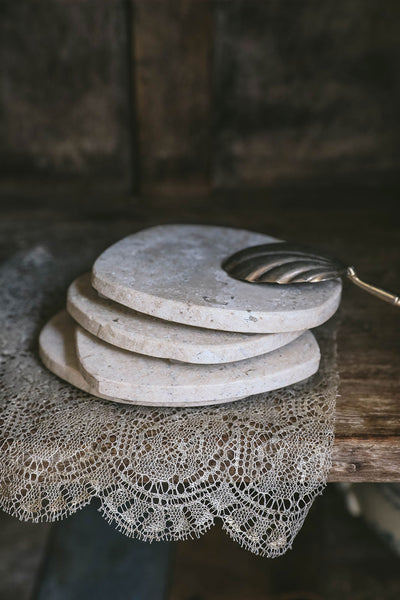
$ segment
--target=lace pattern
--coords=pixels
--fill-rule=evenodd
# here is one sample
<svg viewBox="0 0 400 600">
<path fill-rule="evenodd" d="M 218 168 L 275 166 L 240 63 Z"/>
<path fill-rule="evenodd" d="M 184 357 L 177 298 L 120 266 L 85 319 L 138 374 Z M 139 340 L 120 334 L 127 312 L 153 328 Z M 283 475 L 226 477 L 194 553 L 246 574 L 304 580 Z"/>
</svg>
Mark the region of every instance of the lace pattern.
<svg viewBox="0 0 400 600">
<path fill-rule="evenodd" d="M 15 254 L 0 267 L 0 312 L 2 319 L 0 338 L 0 507 L 23 520 L 52 521 L 68 516 L 97 497 L 104 517 L 124 534 L 146 540 L 179 540 L 201 535 L 219 518 L 225 531 L 246 549 L 263 556 L 274 557 L 283 554 L 291 545 L 304 520 L 315 497 L 323 491 L 331 462 L 338 377 L 335 365 L 334 325 L 328 323 L 317 332 L 323 358 L 320 371 L 308 381 L 225 405 L 190 408 L 157 408 L 123 405 L 95 398 L 58 379 L 41 365 L 37 351 L 37 337 L 43 323 L 64 304 L 66 287 L 76 275 L 88 268 L 110 234 L 92 227 L 84 247 L 79 246 L 83 228 L 64 228 L 47 233 L 37 232 L 40 243 Z"/>
</svg>

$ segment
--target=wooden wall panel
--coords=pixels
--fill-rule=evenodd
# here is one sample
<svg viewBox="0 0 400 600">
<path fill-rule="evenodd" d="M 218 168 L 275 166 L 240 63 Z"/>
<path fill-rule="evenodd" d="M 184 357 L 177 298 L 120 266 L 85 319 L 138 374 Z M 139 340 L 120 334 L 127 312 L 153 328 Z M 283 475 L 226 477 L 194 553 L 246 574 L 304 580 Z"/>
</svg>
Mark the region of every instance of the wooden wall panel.
<svg viewBox="0 0 400 600">
<path fill-rule="evenodd" d="M 141 190 L 147 193 L 203 192 L 208 189 L 211 154 L 210 141 L 211 64 L 212 40 L 211 3 L 207 0 L 133 0 L 133 46 L 136 104 L 136 122 L 138 126 L 138 141 L 140 158 Z"/>
<path fill-rule="evenodd" d="M 128 188 L 130 172 L 127 78 L 128 79 L 125 8 L 123 0 L 38 0 L 34 2 L 27 0 L 4 0 L 0 7 L 0 48 L 2 68 L 0 83 L 0 180 L 13 178 L 19 181 L 25 177 L 34 179 L 63 178 L 67 182 L 76 179 L 90 186 L 108 179 L 114 187 Z"/>
<path fill-rule="evenodd" d="M 395 171 L 400 166 L 400 128 L 398 124 L 400 47 L 400 3 L 395 0 L 352 0 L 262 1 L 256 0 L 36 0 L 4 0 L 0 5 L 0 193 L 11 180 L 16 187 L 47 180 L 61 191 L 75 181 L 79 190 L 112 190 L 105 202 L 112 209 L 114 192 L 121 192 L 126 203 L 130 191 L 154 194 L 203 194 L 213 188 L 266 188 L 272 183 L 308 178 L 338 177 Z M 25 186 L 23 193 L 28 197 L 35 188 Z"/>
<path fill-rule="evenodd" d="M 398 109 L 400 98 L 400 46 L 398 42 L 400 27 L 400 2 L 389 0 L 383 4 L 378 0 L 323 1 L 317 0 L 300 1 L 216 0 L 214 88 L 215 94 L 216 130 L 215 181 L 218 187 L 251 186 L 262 187 L 273 182 L 292 178 L 390 170 L 400 166 L 400 144 Z"/>
</svg>

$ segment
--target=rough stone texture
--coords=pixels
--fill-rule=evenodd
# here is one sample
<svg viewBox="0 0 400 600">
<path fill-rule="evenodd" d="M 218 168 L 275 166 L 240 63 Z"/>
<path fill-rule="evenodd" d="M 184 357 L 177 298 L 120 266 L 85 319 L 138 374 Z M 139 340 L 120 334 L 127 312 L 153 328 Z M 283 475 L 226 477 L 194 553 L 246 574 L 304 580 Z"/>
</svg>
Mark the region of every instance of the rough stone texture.
<svg viewBox="0 0 400 600">
<path fill-rule="evenodd" d="M 48 369 L 67 382 L 84 391 L 104 399 L 141 405 L 168 406 L 199 406 L 226 402 L 289 385 L 310 377 L 318 370 L 320 355 L 318 345 L 311 333 L 307 332 L 283 348 L 255 358 L 224 365 L 193 365 L 144 356 L 119 349 L 99 340 L 76 325 L 66 311 L 60 311 L 43 327 L 39 339 L 39 351 L 42 361 Z"/>
<path fill-rule="evenodd" d="M 79 363 L 77 359 L 75 345 L 75 322 L 64 310 L 53 317 L 45 327 L 41 331 L 39 338 L 39 353 L 42 361 L 48 369 L 62 379 L 82 390 L 89 393 L 91 392 L 91 387 L 82 375 L 79 369 Z"/>
<path fill-rule="evenodd" d="M 395 0 L 389 0 L 383 7 L 379 0 L 353 0 L 346 2 L 309 0 L 305 2 L 291 2 L 247 0 L 216 1 L 214 94 L 216 145 L 215 156 L 215 180 L 219 187 L 249 186 L 258 187 L 276 180 L 358 172 L 367 174 L 398 167 L 400 162 L 398 118 L 400 92 L 398 73 L 400 61 L 399 31 L 400 27 L 400 4 Z"/>
<path fill-rule="evenodd" d="M 318 326 L 331 317 L 339 305 L 341 292 L 341 282 L 337 280 L 311 284 L 299 284 L 286 286 L 253 284 L 232 279 L 221 267 L 223 260 L 240 249 L 258 244 L 274 242 L 276 238 L 242 230 L 207 226 L 172 225 L 151 228 L 125 238 L 105 251 L 94 263 L 92 283 L 99 293 L 131 308 L 163 319 L 207 328 L 250 333 L 289 332 Z"/>
<path fill-rule="evenodd" d="M 115 188 L 128 187 L 129 177 L 129 138 L 125 19 L 123 0 L 82 0 L 75 2 L 60 0 L 30 2 L 26 0 L 15 2 L 7 0 L 0 5 L 0 48 L 2 67 L 0 90 L 0 173 L 1 179 L 41 178 L 52 177 L 77 178 L 86 184 L 88 176 L 93 186 L 97 178 L 103 182 L 110 180 Z"/>
<path fill-rule="evenodd" d="M 272 351 L 296 339 L 303 331 L 290 333 L 264 334 L 243 334 L 203 329 L 165 321 L 137 312 L 99 296 L 90 284 L 90 272 L 73 281 L 68 291 L 67 309 L 71 316 L 85 329 L 100 339 L 123 349 L 156 357 L 172 359 L 190 363 L 210 364 L 231 362 L 245 359 Z"/>
<path fill-rule="evenodd" d="M 113 397 L 133 404 L 161 406 L 197 406 L 218 404 L 288 386 L 308 378 L 318 370 L 320 355 L 319 347 L 312 334 L 307 332 L 286 346 L 270 353 L 245 360 L 221 365 L 193 365 L 140 355 L 116 348 L 99 340 L 78 326 L 76 326 L 76 349 L 80 370 L 90 385 L 90 391 L 95 395 Z"/>
</svg>

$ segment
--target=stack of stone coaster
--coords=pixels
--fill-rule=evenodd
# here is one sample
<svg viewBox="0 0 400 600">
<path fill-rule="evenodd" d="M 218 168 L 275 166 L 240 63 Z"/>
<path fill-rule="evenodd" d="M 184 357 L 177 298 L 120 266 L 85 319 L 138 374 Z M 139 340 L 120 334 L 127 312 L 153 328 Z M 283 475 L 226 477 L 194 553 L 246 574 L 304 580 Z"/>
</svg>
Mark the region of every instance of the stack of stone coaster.
<svg viewBox="0 0 400 600">
<path fill-rule="evenodd" d="M 39 342 L 41 358 L 46 366 L 59 377 L 96 396 L 118 402 L 156 406 L 194 406 L 223 403 L 286 386 L 307 378 L 318 370 L 320 354 L 317 342 L 309 329 L 320 325 L 332 316 L 340 302 L 341 282 L 337 280 L 308 285 L 256 285 L 232 279 L 221 267 L 223 260 L 241 248 L 278 241 L 271 237 L 243 230 L 206 226 L 170 225 L 147 229 L 123 239 L 109 248 L 97 258 L 90 273 L 85 274 L 72 283 L 68 291 L 67 310 L 56 315 L 42 330 Z"/>
</svg>

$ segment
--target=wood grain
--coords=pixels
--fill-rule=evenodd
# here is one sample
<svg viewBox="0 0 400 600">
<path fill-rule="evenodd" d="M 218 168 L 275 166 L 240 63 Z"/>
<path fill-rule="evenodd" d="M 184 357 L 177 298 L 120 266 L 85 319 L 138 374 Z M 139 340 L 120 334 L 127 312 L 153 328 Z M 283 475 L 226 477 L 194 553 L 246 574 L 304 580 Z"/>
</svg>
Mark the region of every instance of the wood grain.
<svg viewBox="0 0 400 600">
<path fill-rule="evenodd" d="M 383 11 L 379 0 L 351 0 L 338 4 L 334 0 L 281 3 L 252 0 L 66 0 L 36 2 L 4 0 L 0 10 L 0 51 L 2 59 L 2 83 L 0 87 L 0 188 L 30 194 L 37 182 L 69 186 L 74 179 L 83 193 L 86 189 L 140 190 L 140 179 L 145 194 L 200 194 L 209 188 L 258 188 L 276 182 L 336 174 L 382 172 L 399 169 L 400 160 L 397 109 L 400 98 L 398 81 L 400 5 L 396 0 L 387 0 Z"/>
<path fill-rule="evenodd" d="M 215 181 L 218 187 L 259 187 L 272 182 L 304 177 L 396 168 L 400 164 L 399 128 L 393 125 L 399 100 L 398 70 L 400 62 L 399 36 L 400 6 L 396 0 L 389 0 L 382 11 L 377 0 L 353 0 L 338 3 L 334 0 L 298 2 L 261 2 L 257 0 L 216 1 L 214 86 L 215 136 Z"/>
<path fill-rule="evenodd" d="M 212 40 L 211 3 L 207 0 L 135 0 L 133 6 L 133 41 L 132 56 L 135 82 L 140 161 L 141 188 L 144 193 L 204 193 L 209 184 L 210 143 L 211 63 Z"/>
<path fill-rule="evenodd" d="M 17 1 L 7 0 L 1 3 L 0 15 L 0 48 L 2 67 L 2 77 L 0 91 L 0 182 L 3 189 L 22 189 L 27 194 L 34 189 L 33 183 L 51 186 L 54 198 L 54 181 L 69 186 L 74 182 L 82 188 L 103 189 L 106 185 L 116 191 L 129 190 L 130 143 L 128 122 L 127 65 L 124 0 L 81 0 L 77 2 L 39 0 L 33 4 L 26 0 Z"/>
<path fill-rule="evenodd" d="M 336 435 L 330 481 L 400 481 L 400 310 L 350 288 L 346 292 L 343 308 L 343 319 L 338 336 L 338 364 L 340 376 L 340 395 L 337 401 Z M 382 256 L 382 265 L 389 263 L 389 269 L 392 269 L 398 260 L 395 247 L 392 254 L 389 250 L 387 257 Z M 372 280 L 385 282 L 385 274 L 376 274 Z M 393 289 L 400 289 L 399 281 Z"/>
</svg>

